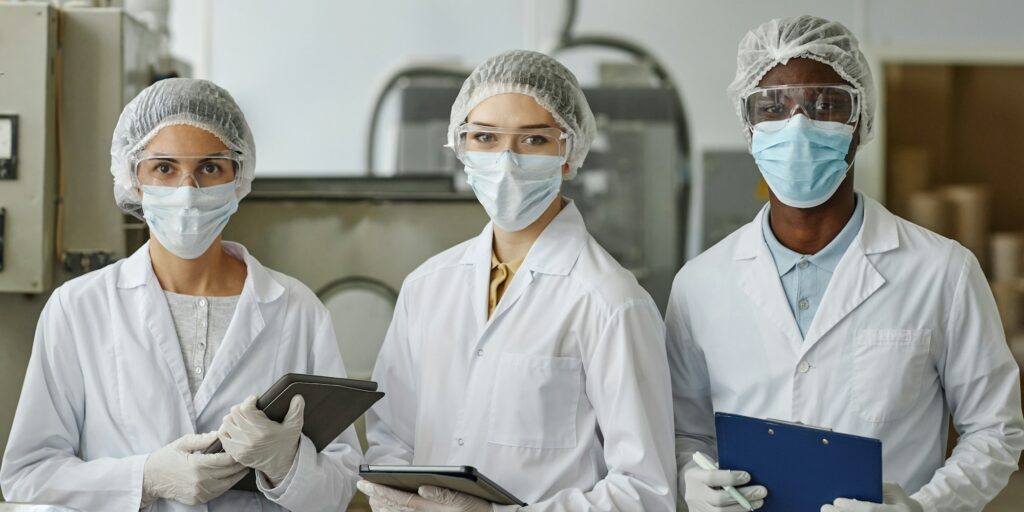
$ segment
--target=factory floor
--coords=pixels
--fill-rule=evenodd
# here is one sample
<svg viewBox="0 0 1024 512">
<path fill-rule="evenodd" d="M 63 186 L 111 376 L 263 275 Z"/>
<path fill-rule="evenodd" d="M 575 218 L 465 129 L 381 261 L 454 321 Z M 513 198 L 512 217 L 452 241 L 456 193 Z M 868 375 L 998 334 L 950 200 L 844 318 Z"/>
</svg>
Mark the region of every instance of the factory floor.
<svg viewBox="0 0 1024 512">
<path fill-rule="evenodd" d="M 989 506 L 985 508 L 985 512 L 1019 512 L 1024 511 L 1024 471 L 1019 471 L 1012 476 L 1008 485 L 1004 490 Z"/>
</svg>

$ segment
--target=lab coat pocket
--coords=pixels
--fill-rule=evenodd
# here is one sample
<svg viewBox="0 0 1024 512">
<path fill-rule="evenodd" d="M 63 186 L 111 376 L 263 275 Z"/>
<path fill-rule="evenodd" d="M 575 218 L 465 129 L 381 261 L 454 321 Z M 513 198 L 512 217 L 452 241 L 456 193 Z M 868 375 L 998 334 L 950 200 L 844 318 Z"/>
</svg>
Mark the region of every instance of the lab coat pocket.
<svg viewBox="0 0 1024 512">
<path fill-rule="evenodd" d="M 854 405 L 863 419 L 871 422 L 880 423 L 896 420 L 907 415 L 920 394 L 925 369 L 928 362 L 931 330 L 910 330 L 880 329 L 859 331 L 856 335 L 851 385 Z"/>
<path fill-rule="evenodd" d="M 494 386 L 489 413 L 488 442 L 493 444 L 532 448 L 573 448 L 576 444 L 576 429 L 577 409 L 582 383 L 582 360 L 569 357 L 547 357 L 508 353 L 501 353 L 494 379 Z"/>
</svg>

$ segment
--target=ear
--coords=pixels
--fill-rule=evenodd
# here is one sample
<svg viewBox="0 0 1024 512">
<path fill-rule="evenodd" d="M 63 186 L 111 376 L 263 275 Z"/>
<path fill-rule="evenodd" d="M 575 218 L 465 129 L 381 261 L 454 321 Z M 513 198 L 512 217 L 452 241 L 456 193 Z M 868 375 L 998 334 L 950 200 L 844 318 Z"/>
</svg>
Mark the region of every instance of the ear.
<svg viewBox="0 0 1024 512">
<path fill-rule="evenodd" d="M 562 173 L 563 177 L 571 172 L 571 169 L 568 163 L 566 163 L 562 165 Z"/>
</svg>

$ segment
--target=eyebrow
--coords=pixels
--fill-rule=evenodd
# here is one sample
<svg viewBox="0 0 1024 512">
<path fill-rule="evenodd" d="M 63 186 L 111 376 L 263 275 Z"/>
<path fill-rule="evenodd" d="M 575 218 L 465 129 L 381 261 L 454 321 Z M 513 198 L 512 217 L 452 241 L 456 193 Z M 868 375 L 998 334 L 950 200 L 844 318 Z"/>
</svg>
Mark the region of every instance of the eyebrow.
<svg viewBox="0 0 1024 512">
<path fill-rule="evenodd" d="M 230 158 L 230 151 L 223 151 L 221 152 L 215 152 L 202 155 L 181 155 L 164 153 L 158 152 L 146 155 L 147 158 L 166 160 L 174 160 L 179 157 L 202 159 L 217 159 Z"/>
<path fill-rule="evenodd" d="M 532 129 L 555 128 L 551 125 L 546 123 L 539 123 L 541 124 L 524 125 L 524 126 L 515 127 L 512 129 Z M 472 123 L 480 126 L 496 128 L 499 128 L 498 126 L 486 123 L 478 122 Z M 502 128 L 506 127 L 501 127 Z"/>
</svg>

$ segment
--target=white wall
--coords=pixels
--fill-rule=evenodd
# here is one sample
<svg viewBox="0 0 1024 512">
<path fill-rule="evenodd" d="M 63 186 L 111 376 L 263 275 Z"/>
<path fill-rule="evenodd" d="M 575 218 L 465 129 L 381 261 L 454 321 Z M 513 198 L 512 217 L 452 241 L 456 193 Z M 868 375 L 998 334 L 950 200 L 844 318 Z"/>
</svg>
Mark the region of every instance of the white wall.
<svg viewBox="0 0 1024 512">
<path fill-rule="evenodd" d="M 172 51 L 190 61 L 207 63 L 197 70 L 229 89 L 243 106 L 256 132 L 260 175 L 362 174 L 366 126 L 376 85 L 395 67 L 416 58 L 454 58 L 471 65 L 490 55 L 511 48 L 543 49 L 555 35 L 564 8 L 557 0 L 525 0 L 513 2 L 477 2 L 466 0 L 376 0 L 369 2 L 325 0 L 172 0 Z M 858 34 L 868 56 L 932 53 L 949 51 L 972 56 L 995 54 L 1017 56 L 1024 62 L 1024 2 L 1017 0 L 784 0 L 755 2 L 747 0 L 582 0 L 575 33 L 604 33 L 633 39 L 656 53 L 667 65 L 682 88 L 696 153 L 709 148 L 741 148 L 745 145 L 735 116 L 723 93 L 734 72 L 736 44 L 746 31 L 769 18 L 808 13 L 840 20 Z M 874 196 L 882 195 L 880 143 L 867 147 L 858 164 L 859 185 Z M 566 62 L 583 77 L 592 76 L 594 60 L 566 54 Z M 208 11 L 210 34 L 204 36 L 203 11 Z M 204 60 L 203 37 L 212 42 Z"/>
</svg>

